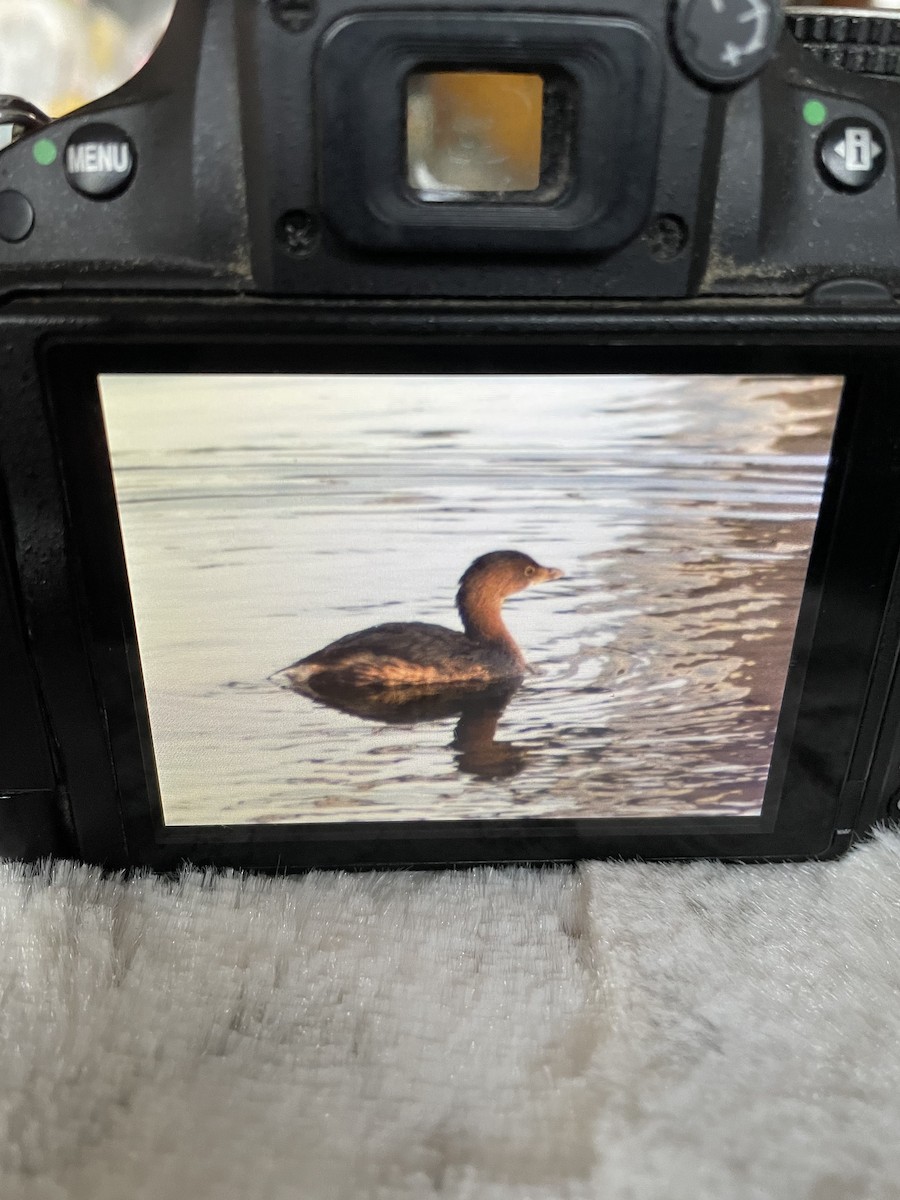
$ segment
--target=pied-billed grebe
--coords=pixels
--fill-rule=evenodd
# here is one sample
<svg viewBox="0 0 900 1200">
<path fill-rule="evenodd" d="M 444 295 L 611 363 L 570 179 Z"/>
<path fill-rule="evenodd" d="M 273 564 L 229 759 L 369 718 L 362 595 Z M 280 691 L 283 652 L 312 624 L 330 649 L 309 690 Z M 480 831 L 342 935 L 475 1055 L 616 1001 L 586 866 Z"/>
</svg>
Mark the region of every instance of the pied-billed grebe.
<svg viewBox="0 0 900 1200">
<path fill-rule="evenodd" d="M 293 685 L 320 691 L 360 688 L 384 688 L 463 683 L 478 684 L 523 676 L 529 667 L 501 618 L 501 606 L 506 597 L 538 583 L 562 577 L 560 569 L 543 567 L 522 552 L 501 549 L 478 557 L 461 577 L 456 603 L 465 632 L 421 622 L 384 623 L 343 637 L 278 673 Z"/>
</svg>

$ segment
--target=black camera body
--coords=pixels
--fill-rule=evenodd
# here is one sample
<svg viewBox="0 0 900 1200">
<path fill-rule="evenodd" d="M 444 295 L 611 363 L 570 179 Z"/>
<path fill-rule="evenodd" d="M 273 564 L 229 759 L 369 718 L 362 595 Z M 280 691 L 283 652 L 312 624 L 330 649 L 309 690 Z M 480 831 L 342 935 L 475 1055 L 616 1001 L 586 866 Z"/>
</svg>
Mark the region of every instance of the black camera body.
<svg viewBox="0 0 900 1200">
<path fill-rule="evenodd" d="M 384 6 L 363 4 L 181 3 L 154 59 L 123 89 L 53 124 L 53 161 L 37 162 L 30 137 L 3 153 L 2 181 L 9 232 L 1 244 L 4 291 L 75 285 L 148 294 L 159 291 L 296 297 L 562 300 L 790 297 L 808 304 L 887 302 L 897 285 L 895 80 L 853 74 L 822 64 L 780 27 L 777 8 L 767 2 L 620 3 L 605 13 L 588 4 L 496 5 L 485 11 L 461 1 L 432 10 L 412 3 Z M 445 69 L 534 69 L 561 80 L 557 195 L 517 193 L 465 205 L 423 203 L 404 171 L 405 81 L 413 70 L 433 64 Z M 858 140 L 846 160 L 835 154 L 848 121 Z M 733 38 L 743 38 L 733 70 L 718 62 Z"/>
<path fill-rule="evenodd" d="M 0 853 L 31 859 L 57 853 L 115 866 L 175 867 L 182 860 L 260 869 L 562 860 L 599 854 L 760 859 L 832 856 L 891 813 L 900 780 L 900 588 L 900 306 L 900 107 L 897 81 L 831 67 L 800 44 L 768 0 L 618 0 L 616 4 L 468 2 L 181 0 L 157 54 L 120 91 L 19 139 L 0 153 L 0 701 Z M 792 642 L 766 792 L 759 810 L 673 814 L 503 811 L 337 820 L 163 820 L 127 558 L 98 380 L 123 375 L 451 378 L 623 376 L 627 373 L 680 377 L 840 377 L 844 388 Z M 518 769 L 508 753 L 491 786 Z M 453 427 L 452 402 L 432 423 Z"/>
</svg>

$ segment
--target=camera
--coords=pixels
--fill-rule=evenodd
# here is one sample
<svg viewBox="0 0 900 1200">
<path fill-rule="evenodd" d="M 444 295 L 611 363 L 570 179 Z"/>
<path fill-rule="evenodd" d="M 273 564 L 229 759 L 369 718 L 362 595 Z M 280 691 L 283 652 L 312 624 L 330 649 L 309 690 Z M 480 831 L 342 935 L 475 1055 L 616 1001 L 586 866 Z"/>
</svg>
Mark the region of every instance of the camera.
<svg viewBox="0 0 900 1200">
<path fill-rule="evenodd" d="M 175 870 L 182 862 L 264 870 L 563 861 L 598 856 L 780 860 L 835 856 L 892 813 L 900 787 L 900 237 L 900 21 L 889 16 L 814 9 L 783 14 L 772 0 L 541 1 L 180 0 L 158 51 L 122 89 L 55 122 L 11 97 L 0 106 L 17 135 L 0 157 L 0 852 L 29 861 L 57 854 L 109 866 Z"/>
</svg>

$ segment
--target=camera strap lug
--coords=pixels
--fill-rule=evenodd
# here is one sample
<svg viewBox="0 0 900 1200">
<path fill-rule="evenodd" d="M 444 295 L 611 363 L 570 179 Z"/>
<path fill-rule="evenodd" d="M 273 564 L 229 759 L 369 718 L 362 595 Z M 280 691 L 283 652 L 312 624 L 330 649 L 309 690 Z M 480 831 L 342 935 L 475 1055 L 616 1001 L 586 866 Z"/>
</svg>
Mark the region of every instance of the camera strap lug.
<svg viewBox="0 0 900 1200">
<path fill-rule="evenodd" d="M 12 125 L 12 141 L 14 142 L 23 135 L 43 128 L 51 123 L 51 118 L 36 106 L 28 101 L 16 96 L 0 94 L 0 126 Z"/>
</svg>

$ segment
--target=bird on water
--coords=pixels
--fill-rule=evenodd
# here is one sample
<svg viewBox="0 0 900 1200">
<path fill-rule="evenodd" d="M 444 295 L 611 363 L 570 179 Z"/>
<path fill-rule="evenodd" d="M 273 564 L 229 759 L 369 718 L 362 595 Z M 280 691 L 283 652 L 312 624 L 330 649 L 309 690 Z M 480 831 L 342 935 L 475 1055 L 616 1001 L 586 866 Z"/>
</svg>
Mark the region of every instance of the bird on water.
<svg viewBox="0 0 900 1200">
<path fill-rule="evenodd" d="M 463 633 L 439 625 L 420 622 L 396 622 L 381 624 L 344 636 L 277 673 L 294 686 L 319 692 L 351 689 L 429 687 L 445 685 L 478 685 L 522 677 L 528 670 L 526 660 L 503 621 L 501 610 L 504 599 L 536 584 L 561 578 L 562 570 L 542 566 L 529 556 L 514 550 L 498 550 L 477 557 L 461 578 L 455 602 L 463 627 Z"/>
</svg>

